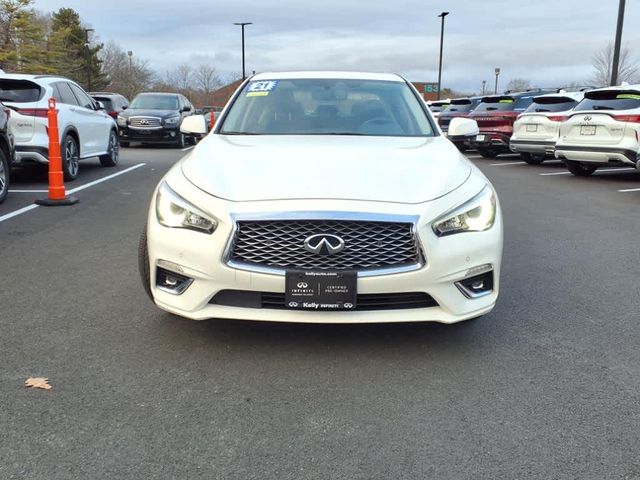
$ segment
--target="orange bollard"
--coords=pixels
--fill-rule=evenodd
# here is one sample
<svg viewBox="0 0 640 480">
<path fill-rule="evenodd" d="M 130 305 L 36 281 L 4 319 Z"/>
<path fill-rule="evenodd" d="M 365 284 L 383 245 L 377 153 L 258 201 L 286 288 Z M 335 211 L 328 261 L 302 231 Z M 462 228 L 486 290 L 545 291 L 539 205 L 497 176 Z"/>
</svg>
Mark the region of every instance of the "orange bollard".
<svg viewBox="0 0 640 480">
<path fill-rule="evenodd" d="M 49 149 L 48 148 L 49 168 L 48 178 L 49 178 L 48 198 L 36 200 L 37 204 L 45 206 L 59 206 L 72 205 L 78 202 L 77 198 L 66 195 L 64 180 L 62 169 L 62 162 L 58 127 L 57 116 L 56 102 L 55 98 L 50 98 L 48 104 L 48 113 L 47 111 L 48 123 Z"/>
<path fill-rule="evenodd" d="M 214 127 L 215 123 L 215 112 L 212 110 L 211 109 L 210 122 L 209 128 L 211 131 Z"/>
</svg>

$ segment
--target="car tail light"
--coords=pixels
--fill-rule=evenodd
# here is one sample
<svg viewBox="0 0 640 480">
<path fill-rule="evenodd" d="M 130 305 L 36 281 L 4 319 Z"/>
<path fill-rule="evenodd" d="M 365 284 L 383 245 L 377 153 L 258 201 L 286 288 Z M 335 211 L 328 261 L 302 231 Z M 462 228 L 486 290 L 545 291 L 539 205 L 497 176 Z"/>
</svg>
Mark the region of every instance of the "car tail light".
<svg viewBox="0 0 640 480">
<path fill-rule="evenodd" d="M 640 123 L 640 115 L 614 115 L 612 116 L 615 120 L 623 122 Z"/>
<path fill-rule="evenodd" d="M 47 118 L 48 109 L 44 108 L 20 108 L 15 110 L 22 115 L 29 116 L 44 118 Z"/>
<path fill-rule="evenodd" d="M 564 115 L 559 115 L 555 116 L 548 116 L 548 118 L 550 121 L 559 122 L 563 122 L 567 120 L 568 120 L 569 117 Z"/>
<path fill-rule="evenodd" d="M 11 109 L 7 108 L 3 108 L 4 111 L 7 117 L 7 119 L 9 119 L 11 115 Z"/>
<path fill-rule="evenodd" d="M 117 111 L 111 111 L 107 113 L 109 114 L 108 115 L 115 119 L 117 119 L 118 113 Z"/>
</svg>

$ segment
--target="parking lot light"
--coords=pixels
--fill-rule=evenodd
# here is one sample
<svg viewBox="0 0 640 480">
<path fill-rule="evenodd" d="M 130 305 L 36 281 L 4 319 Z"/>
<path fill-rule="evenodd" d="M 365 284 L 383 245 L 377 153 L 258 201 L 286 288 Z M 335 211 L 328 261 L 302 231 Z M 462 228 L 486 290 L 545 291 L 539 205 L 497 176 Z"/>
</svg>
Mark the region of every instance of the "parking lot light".
<svg viewBox="0 0 640 480">
<path fill-rule="evenodd" d="M 440 100 L 441 96 L 441 86 L 442 66 L 443 48 L 443 44 L 444 28 L 445 18 L 450 12 L 443 12 L 437 16 L 441 18 L 441 31 L 440 48 L 439 65 L 438 82 L 438 86 L 437 99 Z"/>
<path fill-rule="evenodd" d="M 245 26 L 254 24 L 251 22 L 235 22 L 234 25 L 236 25 L 241 26 L 242 44 L 242 80 L 246 79 L 245 58 Z"/>
<path fill-rule="evenodd" d="M 495 85 L 494 94 L 498 95 L 497 94 L 498 90 L 498 80 L 501 70 L 499 67 L 496 67 L 495 70 Z"/>
<path fill-rule="evenodd" d="M 625 13 L 625 0 L 620 0 L 619 5 L 617 24 L 615 43 L 614 48 L 614 52 L 612 64 L 611 81 L 611 86 L 618 85 L 619 64 L 621 45 L 622 34 L 624 17 Z"/>
</svg>

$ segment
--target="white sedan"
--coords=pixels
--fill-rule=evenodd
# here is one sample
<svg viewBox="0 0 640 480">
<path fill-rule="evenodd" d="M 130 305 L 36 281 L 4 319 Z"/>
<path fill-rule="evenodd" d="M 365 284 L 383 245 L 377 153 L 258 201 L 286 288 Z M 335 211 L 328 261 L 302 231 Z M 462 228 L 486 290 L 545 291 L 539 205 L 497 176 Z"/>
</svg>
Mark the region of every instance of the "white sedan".
<svg viewBox="0 0 640 480">
<path fill-rule="evenodd" d="M 164 177 L 155 190 L 140 246 L 140 269 L 146 291 L 160 308 L 191 319 L 223 318 L 289 322 L 344 323 L 431 321 L 453 323 L 482 316 L 492 310 L 498 297 L 503 237 L 502 219 L 497 195 L 488 180 L 443 135 L 413 85 L 397 75 L 335 72 L 260 73 L 247 80 L 234 95 L 214 130 Z M 182 127 L 184 133 L 197 134 L 206 131 L 203 116 L 185 118 Z M 472 121 L 457 119 L 450 125 L 450 134 L 477 133 Z"/>
</svg>

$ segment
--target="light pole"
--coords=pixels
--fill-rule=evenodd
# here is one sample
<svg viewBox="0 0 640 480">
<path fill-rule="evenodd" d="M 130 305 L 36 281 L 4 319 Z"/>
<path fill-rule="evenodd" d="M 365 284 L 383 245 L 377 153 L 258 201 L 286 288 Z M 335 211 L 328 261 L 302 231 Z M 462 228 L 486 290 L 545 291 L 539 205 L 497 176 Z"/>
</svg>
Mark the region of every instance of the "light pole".
<svg viewBox="0 0 640 480">
<path fill-rule="evenodd" d="M 482 96 L 484 96 L 486 91 L 486 88 L 487 80 L 483 80 L 482 83 Z"/>
<path fill-rule="evenodd" d="M 439 65 L 438 82 L 438 86 L 437 99 L 440 100 L 441 96 L 441 84 L 442 68 L 443 46 L 444 28 L 445 18 L 450 12 L 443 12 L 437 16 L 441 18 L 441 31 L 440 48 Z"/>
<path fill-rule="evenodd" d="M 132 66 L 132 59 L 133 53 L 130 49 L 127 53 L 129 61 L 129 97 L 130 99 L 133 95 L 133 87 Z"/>
<path fill-rule="evenodd" d="M 250 25 L 252 25 L 252 22 L 235 22 L 234 25 L 236 25 L 241 26 L 242 36 L 242 77 L 243 81 L 246 77 L 245 62 L 245 26 Z"/>
<path fill-rule="evenodd" d="M 88 90 L 91 91 L 92 89 L 91 69 L 90 54 L 90 49 L 89 32 L 94 32 L 94 29 L 84 28 L 85 36 L 86 61 L 87 75 L 87 82 Z"/>
<path fill-rule="evenodd" d="M 500 74 L 500 70 L 501 71 L 499 67 L 496 67 L 494 71 L 495 73 L 495 87 L 494 94 L 497 94 L 498 88 L 498 78 Z"/>
<path fill-rule="evenodd" d="M 621 45 L 622 34 L 624 17 L 625 13 L 625 0 L 620 0 L 618 14 L 616 35 L 614 49 L 614 53 L 612 65 L 611 80 L 611 86 L 617 85 L 618 81 L 619 68 L 619 64 Z"/>
</svg>

